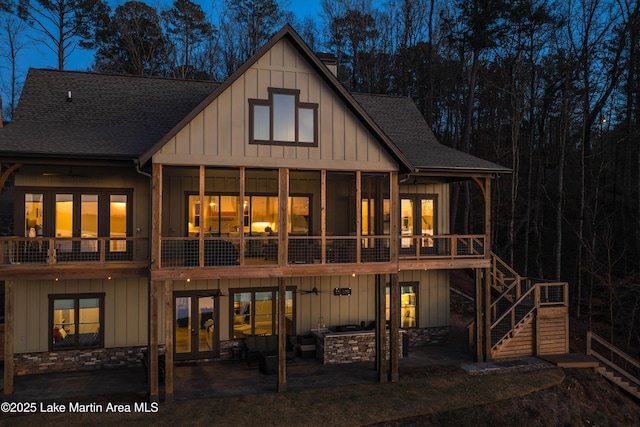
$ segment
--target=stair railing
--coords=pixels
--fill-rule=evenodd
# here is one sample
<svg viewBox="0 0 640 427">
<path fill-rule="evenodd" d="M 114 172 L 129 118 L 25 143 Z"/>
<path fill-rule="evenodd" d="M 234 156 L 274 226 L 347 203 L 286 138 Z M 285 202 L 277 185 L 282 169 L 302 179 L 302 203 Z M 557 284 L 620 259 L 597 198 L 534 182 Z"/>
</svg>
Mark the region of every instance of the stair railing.
<svg viewBox="0 0 640 427">
<path fill-rule="evenodd" d="M 587 354 L 596 358 L 600 363 L 631 384 L 635 385 L 636 391 L 640 390 L 640 362 L 591 331 L 587 331 Z"/>
</svg>

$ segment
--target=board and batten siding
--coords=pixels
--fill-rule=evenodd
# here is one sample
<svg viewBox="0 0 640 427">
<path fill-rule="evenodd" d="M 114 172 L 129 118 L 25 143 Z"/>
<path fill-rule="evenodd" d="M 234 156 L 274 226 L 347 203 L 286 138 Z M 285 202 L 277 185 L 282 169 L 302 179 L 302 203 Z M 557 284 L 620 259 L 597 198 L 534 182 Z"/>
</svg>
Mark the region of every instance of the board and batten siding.
<svg viewBox="0 0 640 427">
<path fill-rule="evenodd" d="M 416 196 L 436 196 L 437 200 L 436 205 L 436 214 L 437 226 L 436 233 L 441 235 L 450 233 L 450 186 L 447 184 L 434 183 L 434 184 L 401 185 L 399 191 L 400 197 L 407 195 Z"/>
<path fill-rule="evenodd" d="M 309 277 L 300 277 L 286 278 L 286 287 L 295 287 L 297 291 L 294 295 L 296 310 L 296 333 L 301 334 L 317 328 L 320 317 L 327 327 L 373 321 L 375 317 L 375 275 L 347 276 Z M 445 270 L 400 271 L 399 276 L 400 282 L 418 282 L 418 321 L 421 328 L 449 326 L 450 322 L 449 272 Z M 246 289 L 277 288 L 279 281 L 275 278 L 257 278 L 253 279 L 224 279 L 185 281 L 174 281 L 174 291 L 220 291 L 219 316 L 219 331 L 221 341 L 229 340 L 231 302 L 229 298 L 230 291 L 237 289 Z M 333 296 L 334 288 L 351 288 L 352 296 Z M 160 327 L 159 342 L 164 343 L 164 312 L 159 313 Z M 318 295 L 312 292 L 313 288 L 318 288 Z"/>
<path fill-rule="evenodd" d="M 399 281 L 401 285 L 405 283 L 418 282 L 417 296 L 418 298 L 418 327 L 423 328 L 441 327 L 450 325 L 450 284 L 449 271 L 445 270 L 413 270 L 399 272 Z"/>
<path fill-rule="evenodd" d="M 269 51 L 198 114 L 153 156 L 153 163 L 184 165 L 198 165 L 202 164 L 226 166 L 273 167 L 384 171 L 397 170 L 398 166 L 386 149 L 356 117 L 353 113 L 299 53 L 289 41 L 283 39 L 274 45 Z M 249 99 L 267 99 L 269 87 L 300 90 L 300 102 L 318 103 L 318 133 L 319 143 L 317 147 L 249 144 Z"/>
<path fill-rule="evenodd" d="M 46 352 L 49 348 L 49 294 L 104 293 L 104 321 L 103 330 L 105 348 L 147 345 L 147 278 L 130 278 L 125 279 L 62 280 L 56 281 L 44 280 L 40 281 L 17 281 L 15 288 L 15 353 Z"/>
</svg>

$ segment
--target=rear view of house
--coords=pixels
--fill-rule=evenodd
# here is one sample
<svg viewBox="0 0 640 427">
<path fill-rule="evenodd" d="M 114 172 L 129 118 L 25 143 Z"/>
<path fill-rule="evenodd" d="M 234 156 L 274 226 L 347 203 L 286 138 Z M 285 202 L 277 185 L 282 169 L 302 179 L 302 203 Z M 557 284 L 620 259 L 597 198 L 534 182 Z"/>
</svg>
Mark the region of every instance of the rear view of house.
<svg viewBox="0 0 640 427">
<path fill-rule="evenodd" d="M 286 348 L 290 338 L 312 334 L 316 357 L 326 364 L 375 359 L 380 381 L 397 380 L 402 345 L 416 346 L 445 339 L 450 328 L 450 270 L 462 269 L 476 272 L 476 319 L 472 326 L 475 357 L 480 361 L 503 356 L 567 351 L 566 284 L 535 284 L 520 278 L 491 254 L 491 180 L 509 169 L 440 145 L 409 98 L 347 93 L 324 62 L 287 25 L 226 81 L 218 83 L 43 70 L 30 70 L 14 122 L 0 131 L 0 159 L 3 181 L 13 172 L 15 187 L 15 237 L 0 238 L 0 280 L 5 280 L 5 394 L 13 393 L 13 375 L 138 364 L 141 358 L 148 361 L 150 399 L 158 399 L 158 362 L 164 369 L 166 398 L 173 396 L 173 364 L 178 360 L 231 358 L 252 337 L 277 337 L 278 390 L 286 390 Z M 451 183 L 471 180 L 484 194 L 483 230 L 478 234 L 454 235 L 449 218 Z"/>
</svg>

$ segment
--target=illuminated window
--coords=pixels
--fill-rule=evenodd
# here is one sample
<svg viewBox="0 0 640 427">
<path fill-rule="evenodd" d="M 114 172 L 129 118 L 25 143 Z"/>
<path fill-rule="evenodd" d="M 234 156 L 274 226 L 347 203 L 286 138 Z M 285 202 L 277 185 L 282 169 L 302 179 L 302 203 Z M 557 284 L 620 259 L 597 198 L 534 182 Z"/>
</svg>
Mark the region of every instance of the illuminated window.
<svg viewBox="0 0 640 427">
<path fill-rule="evenodd" d="M 239 233 L 240 218 L 239 196 L 219 195 L 206 195 L 204 198 L 204 208 L 200 207 L 199 195 L 188 195 L 188 230 L 189 236 L 197 236 L 199 232 L 201 223 L 206 236 L 217 236 L 231 234 L 231 235 Z"/>
<path fill-rule="evenodd" d="M 241 290 L 231 291 L 230 299 L 232 303 L 232 336 L 235 338 L 242 338 L 255 335 L 277 335 L 278 328 L 277 315 L 278 291 L 270 288 L 269 289 L 251 290 Z M 286 331 L 287 335 L 294 335 L 294 309 L 293 288 L 286 291 L 285 311 Z"/>
<path fill-rule="evenodd" d="M 110 194 L 109 224 L 110 250 L 112 252 L 122 252 L 126 251 L 127 223 L 127 195 L 121 194 Z"/>
<path fill-rule="evenodd" d="M 104 293 L 95 294 L 59 295 L 49 295 L 50 327 L 50 341 L 52 350 L 104 347 L 102 328 L 104 321 Z"/>
<path fill-rule="evenodd" d="M 413 236 L 420 236 L 420 246 L 424 248 L 430 248 L 434 246 L 434 241 L 433 236 L 437 234 L 436 201 L 436 196 L 421 197 L 413 196 L 402 196 L 400 201 L 401 215 L 401 235 L 406 237 L 401 237 L 401 248 L 413 248 L 415 243 Z"/>
<path fill-rule="evenodd" d="M 56 237 L 55 248 L 58 254 L 75 253 L 74 260 L 96 260 L 99 252 L 99 237 L 111 237 L 106 247 L 107 259 L 115 257 L 120 259 L 129 255 L 129 243 L 125 240 L 131 233 L 132 204 L 130 202 L 132 193 L 125 190 L 89 189 L 59 192 L 53 189 L 47 189 L 40 192 L 25 192 L 23 196 L 24 202 L 24 231 L 26 237 Z M 58 256 L 58 261 L 65 259 Z M 17 194 L 22 190 L 17 189 Z"/>
<path fill-rule="evenodd" d="M 268 100 L 249 99 L 250 110 L 250 143 L 280 144 L 302 144 L 317 145 L 317 114 L 318 104 L 299 102 L 299 90 L 276 89 L 270 88 Z"/>
<path fill-rule="evenodd" d="M 27 193 L 25 196 L 25 237 L 31 237 L 42 236 L 43 224 L 43 194 L 35 194 Z"/>
<path fill-rule="evenodd" d="M 400 297 L 401 301 L 400 316 L 400 328 L 408 328 L 417 327 L 417 283 L 400 283 Z M 386 286 L 386 320 L 390 321 L 390 287 Z"/>
</svg>

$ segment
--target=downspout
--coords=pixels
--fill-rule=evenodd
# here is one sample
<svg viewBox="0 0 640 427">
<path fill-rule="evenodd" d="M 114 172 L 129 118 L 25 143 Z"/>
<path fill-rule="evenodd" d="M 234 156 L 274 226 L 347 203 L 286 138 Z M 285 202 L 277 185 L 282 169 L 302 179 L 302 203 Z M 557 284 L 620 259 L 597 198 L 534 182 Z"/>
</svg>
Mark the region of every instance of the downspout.
<svg viewBox="0 0 640 427">
<path fill-rule="evenodd" d="M 148 261 L 147 296 L 147 354 L 150 355 L 151 341 L 151 319 L 149 314 L 151 311 L 151 259 L 152 241 L 151 237 L 152 223 L 152 175 L 140 169 L 140 162 L 137 158 L 132 161 L 134 161 L 135 169 L 137 173 L 148 178 L 149 185 L 148 200 Z M 147 363 L 147 379 L 148 393 L 150 398 L 150 393 L 151 363 Z"/>
</svg>

